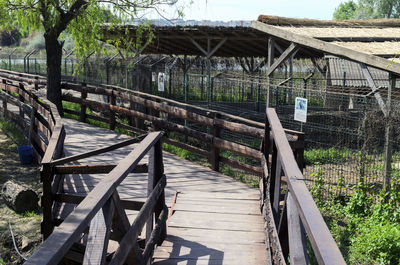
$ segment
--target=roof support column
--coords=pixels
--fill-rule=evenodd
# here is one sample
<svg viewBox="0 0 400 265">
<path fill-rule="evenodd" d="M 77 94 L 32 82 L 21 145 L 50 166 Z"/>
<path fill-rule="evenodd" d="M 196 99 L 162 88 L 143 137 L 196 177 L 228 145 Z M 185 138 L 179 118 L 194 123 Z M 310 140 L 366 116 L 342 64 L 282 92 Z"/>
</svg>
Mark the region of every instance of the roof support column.
<svg viewBox="0 0 400 265">
<path fill-rule="evenodd" d="M 384 155 L 384 169 L 383 188 L 386 192 L 386 195 L 390 191 L 391 181 L 391 174 L 392 152 L 392 142 L 391 144 L 393 132 L 392 123 L 391 98 L 392 90 L 395 89 L 396 81 L 396 77 L 389 73 L 389 82 L 387 99 L 386 106 L 386 111 L 387 115 L 385 121 L 385 132 Z"/>
<path fill-rule="evenodd" d="M 272 38 L 269 39 L 268 56 L 268 69 L 266 74 L 267 74 L 268 83 L 267 98 L 267 108 L 269 107 L 270 101 L 270 97 L 271 81 L 273 74 L 274 71 L 283 63 L 290 57 L 293 58 L 292 55 L 296 54 L 298 50 L 299 49 L 297 44 L 293 43 L 291 43 L 289 47 L 282 53 L 276 61 L 274 61 L 274 42 Z"/>
<path fill-rule="evenodd" d="M 396 83 L 396 76 L 389 72 L 389 82 L 387 98 L 386 103 L 384 101 L 370 73 L 368 69 L 364 63 L 360 63 L 361 68 L 364 75 L 367 81 L 371 88 L 371 93 L 373 93 L 377 101 L 380 108 L 384 115 L 385 125 L 385 131 L 384 138 L 385 136 L 384 149 L 384 169 L 383 176 L 384 174 L 383 183 L 383 188 L 386 193 L 390 191 L 391 179 L 391 173 L 392 151 L 392 123 L 391 119 L 392 115 L 391 110 L 391 102 L 392 90 L 395 89 Z"/>
<path fill-rule="evenodd" d="M 274 62 L 274 52 L 275 48 L 274 41 L 272 37 L 271 36 L 268 40 L 268 49 L 267 68 L 268 66 L 267 75 L 267 87 L 266 104 L 266 108 L 269 108 L 270 104 L 270 97 L 271 83 L 272 83 L 271 79 L 273 72 L 271 71 L 272 72 L 269 71 Z"/>
</svg>

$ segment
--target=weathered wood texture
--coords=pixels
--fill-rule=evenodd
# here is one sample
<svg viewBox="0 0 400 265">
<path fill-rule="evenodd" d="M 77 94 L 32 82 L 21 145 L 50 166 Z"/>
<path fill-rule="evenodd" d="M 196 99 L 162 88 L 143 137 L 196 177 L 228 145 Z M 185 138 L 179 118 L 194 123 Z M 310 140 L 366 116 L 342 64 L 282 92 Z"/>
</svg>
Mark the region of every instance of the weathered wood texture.
<svg viewBox="0 0 400 265">
<path fill-rule="evenodd" d="M 122 264 L 133 259 L 142 264 L 146 264 L 151 256 L 150 249 L 154 249 L 155 242 L 162 242 L 162 232 L 165 225 L 167 210 L 162 210 L 165 208 L 163 191 L 166 184 L 166 178 L 162 173 L 162 160 L 154 159 L 154 175 L 148 175 L 155 187 L 146 199 L 132 225 L 130 225 L 128 219 L 119 199 L 117 188 L 134 169 L 150 149 L 155 146 L 155 157 L 162 157 L 160 140 L 162 136 L 159 132 L 148 133 L 144 139 L 103 178 L 99 182 L 65 218 L 61 225 L 52 232 L 44 243 L 31 257 L 25 264 L 57 264 L 68 252 L 72 246 L 80 241 L 81 236 L 87 229 L 89 224 L 88 236 L 85 253 L 83 257 L 83 264 L 104 264 L 111 235 L 111 231 L 119 231 L 118 240 L 120 244 L 113 256 L 109 264 Z M 152 239 L 147 242 L 145 251 L 140 250 L 137 244 L 138 237 L 147 219 L 152 215 L 158 220 L 161 214 L 160 221 L 156 222 L 155 232 L 150 235 Z M 57 163 L 45 163 L 51 170 L 46 170 L 51 178 L 54 178 L 54 164 L 60 163 L 59 159 Z M 110 153 L 99 152 L 105 149 L 100 147 L 95 153 L 109 157 Z M 79 138 L 85 140 L 84 135 L 78 135 Z M 122 146 L 126 146 L 129 141 L 124 141 Z M 115 212 L 119 218 L 113 218 Z M 122 222 L 123 231 L 119 230 Z M 63 199 L 61 194 L 57 199 Z M 86 137 L 93 137 L 89 133 Z"/>
<path fill-rule="evenodd" d="M 64 95 L 63 100 L 79 104 L 82 111 L 88 107 L 101 113 L 109 113 L 108 118 L 103 116 L 90 117 L 108 123 L 111 129 L 118 127 L 125 127 L 130 130 L 129 126 L 120 123 L 116 121 L 113 113 L 117 113 L 130 119 L 136 119 L 145 120 L 151 122 L 154 129 L 177 133 L 182 136 L 191 138 L 198 142 L 198 146 L 180 143 L 169 138 L 165 142 L 187 150 L 194 153 L 208 158 L 214 170 L 219 171 L 221 161 L 230 166 L 247 172 L 253 174 L 261 176 L 261 167 L 243 163 L 236 160 L 229 160 L 219 156 L 220 150 L 227 150 L 252 159 L 260 160 L 262 153 L 255 148 L 241 143 L 234 142 L 230 139 L 223 139 L 221 135 L 221 130 L 225 130 L 248 137 L 252 137 L 256 141 L 264 137 L 263 124 L 232 115 L 221 112 L 213 111 L 156 96 L 112 86 L 101 86 L 81 85 L 69 83 L 63 83 L 63 89 L 75 91 L 70 95 Z M 177 119 L 184 119 L 200 126 L 207 126 L 213 133 L 207 133 L 187 127 L 176 122 Z M 301 132 L 287 131 L 289 137 L 295 149 L 304 149 L 303 144 L 297 144 L 298 140 L 301 136 Z M 111 99 L 107 102 L 101 102 L 98 100 L 93 100 L 93 96 L 106 96 Z M 131 104 L 137 104 L 148 111 L 143 112 L 130 108 Z M 83 117 L 78 111 L 66 110 L 70 113 Z M 212 150 L 209 152 L 205 144 L 209 144 Z M 165 113 L 162 117 L 156 113 Z M 204 146 L 200 149 L 199 144 Z M 91 100 L 88 95 L 92 96 Z"/>
<path fill-rule="evenodd" d="M 179 191 L 173 213 L 169 220 L 168 232 L 165 240 L 154 254 L 155 264 L 201 264 L 208 261 L 212 264 L 268 264 L 265 249 L 265 233 L 263 219 L 259 209 L 260 194 L 258 190 L 211 170 L 181 159 L 164 152 L 163 156 L 164 172 L 167 177 L 168 185 L 165 189 L 166 203 L 170 206 L 174 195 Z M 68 136 L 65 143 L 65 149 L 67 157 L 73 157 L 80 152 L 83 144 L 88 152 L 102 149 L 112 143 L 125 142 L 129 137 L 71 120 L 65 119 L 63 121 Z M 96 187 L 106 175 L 102 174 L 83 174 L 66 176 L 63 186 L 63 190 L 66 194 L 61 196 L 71 195 L 78 196 L 68 201 L 79 200 Z M 117 189 L 122 201 L 128 201 L 132 200 L 143 203 L 146 199 L 147 181 L 147 173 L 130 173 Z M 79 162 L 90 165 L 97 163 L 114 164 L 124 157 L 131 147 L 127 146 L 110 152 L 84 158 Z M 64 204 L 56 214 L 62 219 L 66 219 L 73 207 Z M 138 216 L 137 212 L 127 211 L 127 217 L 131 223 Z M 143 253 L 143 259 L 151 255 L 152 249 L 146 248 Z M 150 172 L 153 167 L 146 156 L 142 163 L 148 163 Z M 162 229 L 154 229 L 151 234 L 160 234 Z M 117 256 L 124 258 L 122 248 Z M 150 236 L 149 242 L 156 242 L 155 238 Z M 161 212 L 159 220 L 167 217 Z M 57 170 L 63 169 L 57 165 Z"/>
<path fill-rule="evenodd" d="M 319 264 L 345 264 L 343 257 L 313 199 L 304 182 L 302 172 L 298 165 L 303 163 L 300 159 L 296 159 L 292 149 L 289 144 L 281 124 L 274 109 L 268 107 L 266 125 L 267 129 L 266 133 L 272 135 L 272 140 L 268 137 L 266 157 L 263 159 L 264 175 L 264 209 L 271 246 L 272 256 L 276 263 L 284 264 L 286 259 L 290 256 L 291 264 L 307 264 L 306 237 L 305 232 L 309 239 Z M 282 202 L 283 192 L 280 184 L 284 177 L 287 185 L 287 191 Z M 271 163 L 269 163 L 269 158 L 271 154 Z M 289 239 L 284 239 L 286 234 Z M 288 243 L 289 249 L 286 248 Z"/>
<path fill-rule="evenodd" d="M 18 184 L 12 181 L 8 181 L 3 184 L 1 192 L 2 197 L 8 206 L 15 210 L 18 213 L 23 213 L 27 211 L 34 211 L 38 209 L 38 203 L 39 199 L 37 194 L 31 189 L 27 187 Z"/>
</svg>

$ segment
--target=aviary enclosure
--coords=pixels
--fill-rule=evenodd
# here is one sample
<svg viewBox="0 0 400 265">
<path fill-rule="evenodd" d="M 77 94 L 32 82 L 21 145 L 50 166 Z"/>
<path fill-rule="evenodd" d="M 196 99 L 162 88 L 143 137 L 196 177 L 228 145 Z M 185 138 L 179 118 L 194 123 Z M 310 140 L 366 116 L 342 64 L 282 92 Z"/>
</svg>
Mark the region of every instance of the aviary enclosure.
<svg viewBox="0 0 400 265">
<path fill-rule="evenodd" d="M 387 89 L 389 85 L 388 74 L 382 71 L 368 67 L 384 99 L 391 98 L 392 114 L 390 120 L 385 118 L 358 64 L 331 56 L 317 61 L 307 59 L 293 60 L 291 64 L 285 63 L 276 70 L 272 78 L 266 78 L 265 67 L 258 67 L 264 62 L 258 58 L 211 58 L 210 72 L 207 72 L 207 60 L 195 57 L 142 56 L 134 62 L 123 60 L 119 55 L 103 58 L 92 55 L 83 66 L 85 70 L 78 75 L 72 74 L 77 68 L 77 63 L 73 57 L 66 54 L 63 60 L 62 72 L 65 79 L 72 79 L 86 83 L 92 83 L 116 85 L 153 94 L 263 122 L 265 118 L 266 96 L 270 85 L 269 106 L 275 107 L 284 128 L 305 132 L 305 166 L 304 175 L 308 184 L 312 184 L 316 177 L 324 180 L 324 189 L 326 193 L 344 194 L 351 192 L 353 186 L 360 181 L 373 184 L 379 190 L 383 183 L 385 176 L 398 177 L 400 173 L 399 118 L 399 94 L 396 89 L 388 96 Z M 46 68 L 41 58 L 2 54 L 1 59 L 1 67 L 10 70 L 18 70 L 36 74 L 44 74 Z M 306 98 L 308 102 L 307 123 L 302 123 L 294 120 L 294 102 L 296 97 Z M 244 136 L 222 130 L 222 136 L 239 143 L 244 142 L 258 149 L 261 143 Z M 389 136 L 392 154 L 389 170 L 384 160 L 385 130 L 389 123 L 391 131 Z M 158 73 L 164 73 L 164 91 L 159 91 Z M 223 153 L 220 155 L 228 157 L 233 154 Z M 186 122 L 189 127 L 197 125 Z M 190 69 L 184 70 L 189 63 Z"/>
</svg>

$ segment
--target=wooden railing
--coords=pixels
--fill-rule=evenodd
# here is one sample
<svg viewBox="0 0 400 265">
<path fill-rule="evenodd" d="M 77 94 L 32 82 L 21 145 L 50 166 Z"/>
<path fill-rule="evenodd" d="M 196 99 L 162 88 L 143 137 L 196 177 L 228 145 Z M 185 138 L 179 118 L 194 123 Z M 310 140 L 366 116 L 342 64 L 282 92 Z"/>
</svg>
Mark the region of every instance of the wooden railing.
<svg viewBox="0 0 400 265">
<path fill-rule="evenodd" d="M 29 259 L 25 264 L 57 264 L 65 257 L 84 264 L 104 264 L 107 256 L 109 264 L 147 264 L 152 255 L 155 244 L 160 243 L 164 240 L 166 233 L 166 221 L 168 214 L 168 210 L 165 204 L 164 189 L 166 185 L 166 178 L 163 172 L 163 166 L 161 142 L 162 134 L 158 132 L 153 132 L 144 137 L 128 140 L 121 144 L 82 154 L 59 159 L 43 165 L 45 171 L 47 175 L 78 173 L 102 173 L 110 171 L 108 175 L 101 180 L 86 197 L 64 195 L 63 201 L 79 203 L 72 213 L 54 230 L 35 253 Z M 126 205 L 120 200 L 117 188 L 128 174 L 138 169 L 142 171 L 142 166 L 138 164 L 146 154 L 149 154 L 148 184 L 149 192 L 146 202 L 130 202 L 134 209 L 140 210 L 131 226 L 125 211 Z M 117 166 L 113 165 L 92 167 L 88 166 L 60 166 L 66 163 L 81 159 L 139 141 L 140 142 L 129 155 L 120 162 Z M 117 240 L 120 247 L 110 255 L 107 251 L 108 244 L 110 239 Z M 138 237 L 146 224 L 146 236 L 143 251 L 138 244 Z M 85 250 L 81 256 L 73 249 L 80 248 Z M 87 232 L 86 246 L 83 246 L 83 235 Z M 155 221 L 155 226 L 153 226 L 153 216 Z"/>
<path fill-rule="evenodd" d="M 192 152 L 208 159 L 213 170 L 219 171 L 221 163 L 261 177 L 262 173 L 261 162 L 262 153 L 258 150 L 264 137 L 264 124 L 222 112 L 215 111 L 144 93 L 113 86 L 93 86 L 82 84 L 63 83 L 63 91 L 72 91 L 72 93 L 64 94 L 63 101 L 72 102 L 80 105 L 80 111 L 65 109 L 66 113 L 73 114 L 79 117 L 82 122 L 91 119 L 107 123 L 112 130 L 118 127 L 138 133 L 145 132 L 137 127 L 145 121 L 151 122 L 154 130 L 162 130 L 167 132 L 164 138 L 164 142 Z M 287 136 L 291 143 L 293 148 L 297 150 L 304 150 L 304 134 L 286 129 Z M 241 161 L 221 156 L 221 150 L 227 150 L 245 158 Z M 123 118 L 136 119 L 135 126 L 124 124 L 117 121 L 116 116 Z M 171 132 L 181 136 L 181 139 L 189 139 L 189 141 L 180 141 L 170 137 Z M 103 96 L 108 102 L 90 99 L 94 95 Z M 87 108 L 103 115 L 89 115 L 85 112 Z M 247 139 L 243 141 L 231 139 L 228 135 L 235 135 L 237 139 Z M 186 126 L 189 122 L 191 126 Z"/>
<path fill-rule="evenodd" d="M 63 155 L 63 151 L 65 135 L 65 130 L 59 114 L 55 105 L 40 95 L 37 90 L 41 80 L 39 76 L 34 76 L 6 71 L 0 71 L 0 77 L 1 81 L 0 88 L 0 99 L 2 99 L 3 103 L 0 109 L 5 117 L 12 120 L 26 131 L 28 131 L 27 137 L 28 143 L 32 145 L 34 159 L 37 163 L 46 165 L 55 159 L 60 159 Z M 46 168 L 42 166 L 40 172 L 43 191 L 41 202 L 41 206 L 43 210 L 43 220 L 41 224 L 41 231 L 45 238 L 48 236 L 52 226 L 48 227 L 52 222 L 54 187 L 53 183 L 54 177 L 46 173 Z M 19 113 L 15 113 L 15 109 L 8 105 L 13 105 L 19 107 Z"/>
<path fill-rule="evenodd" d="M 32 145 L 35 159 L 38 163 L 45 162 L 61 157 L 62 153 L 63 142 L 65 137 L 65 132 L 59 115 L 55 105 L 40 95 L 37 90 L 37 86 L 40 82 L 38 76 L 24 76 L 18 73 L 0 71 L 0 97 L 3 103 L 0 110 L 5 117 L 12 120 L 27 132 L 28 142 Z M 19 108 L 18 114 L 10 105 L 13 105 Z"/>
<path fill-rule="evenodd" d="M 265 155 L 263 158 L 263 200 L 264 202 L 263 211 L 267 224 L 267 237 L 270 248 L 268 252 L 275 264 L 286 264 L 285 260 L 290 260 L 290 264 L 308 264 L 307 247 L 307 237 L 311 245 L 314 253 L 319 264 L 330 264 L 334 265 L 345 264 L 343 257 L 332 236 L 305 183 L 302 171 L 302 166 L 299 167 L 292 150 L 288 142 L 279 119 L 274 109 L 267 109 L 266 132 L 266 139 L 270 139 L 265 143 Z M 285 185 L 285 189 L 281 188 Z"/>
</svg>

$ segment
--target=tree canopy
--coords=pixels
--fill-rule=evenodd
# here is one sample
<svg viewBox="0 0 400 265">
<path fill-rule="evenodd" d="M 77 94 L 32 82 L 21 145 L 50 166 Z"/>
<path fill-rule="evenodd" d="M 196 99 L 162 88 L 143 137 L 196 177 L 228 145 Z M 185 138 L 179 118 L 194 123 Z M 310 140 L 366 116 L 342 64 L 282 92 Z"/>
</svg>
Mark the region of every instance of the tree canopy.
<svg viewBox="0 0 400 265">
<path fill-rule="evenodd" d="M 0 0 L 0 28 L 6 28 L 11 29 L 17 27 L 21 32 L 36 31 L 40 31 L 44 32 L 47 60 L 47 98 L 51 101 L 56 104 L 62 115 L 61 96 L 61 62 L 63 42 L 63 33 L 69 33 L 76 44 L 75 53 L 78 58 L 83 58 L 93 50 L 99 50 L 100 46 L 98 40 L 102 38 L 102 33 L 101 26 L 105 21 L 111 26 L 120 25 L 126 23 L 130 23 L 140 14 L 145 10 L 152 10 L 162 15 L 162 7 L 165 5 L 175 5 L 177 13 L 180 13 L 179 9 L 176 4 L 178 0 Z"/>
<path fill-rule="evenodd" d="M 340 4 L 335 10 L 333 15 L 334 19 L 342 20 L 345 19 L 364 19 L 387 18 L 400 18 L 400 0 L 359 0 L 356 2 L 352 0 Z"/>
</svg>

